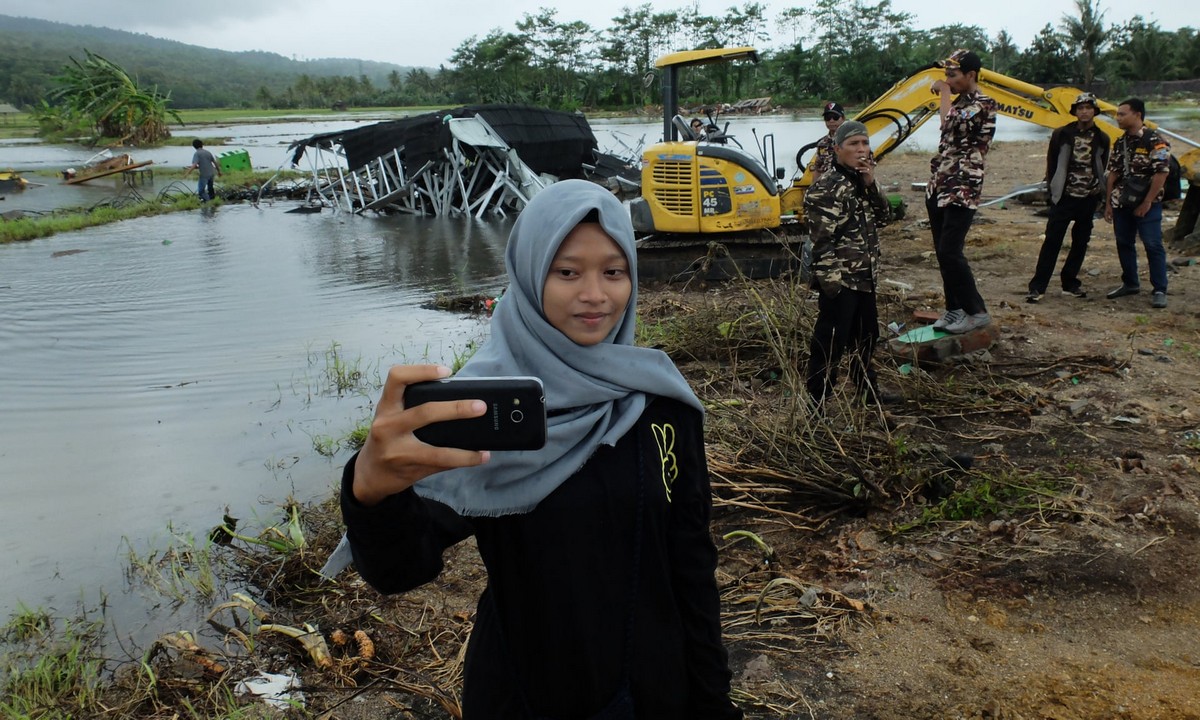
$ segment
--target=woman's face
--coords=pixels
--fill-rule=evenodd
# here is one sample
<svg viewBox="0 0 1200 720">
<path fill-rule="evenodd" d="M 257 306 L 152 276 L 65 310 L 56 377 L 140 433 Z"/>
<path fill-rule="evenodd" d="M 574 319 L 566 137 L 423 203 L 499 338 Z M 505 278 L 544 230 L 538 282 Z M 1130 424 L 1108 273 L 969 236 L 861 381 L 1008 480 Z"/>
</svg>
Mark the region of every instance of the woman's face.
<svg viewBox="0 0 1200 720">
<path fill-rule="evenodd" d="M 632 282 L 628 260 L 616 242 L 596 223 L 581 223 L 566 236 L 552 261 L 543 290 L 543 312 L 550 324 L 580 346 L 590 346 L 603 341 L 622 319 L 632 293 Z"/>
</svg>

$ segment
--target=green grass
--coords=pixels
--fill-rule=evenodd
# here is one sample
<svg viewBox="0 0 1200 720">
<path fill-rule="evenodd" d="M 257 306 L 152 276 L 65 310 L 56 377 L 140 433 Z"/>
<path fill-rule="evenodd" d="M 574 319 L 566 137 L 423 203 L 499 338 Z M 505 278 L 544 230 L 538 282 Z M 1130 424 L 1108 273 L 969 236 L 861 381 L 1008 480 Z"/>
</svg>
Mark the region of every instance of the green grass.
<svg viewBox="0 0 1200 720">
<path fill-rule="evenodd" d="M 198 197 L 188 188 L 181 188 L 178 193 L 164 197 L 156 196 L 140 201 L 119 196 L 116 200 L 128 200 L 124 203 L 90 209 L 81 208 L 65 209 L 50 214 L 33 216 L 0 222 L 0 243 L 30 240 L 136 218 L 197 209 L 201 207 Z M 245 187 L 258 188 L 273 178 L 277 180 L 304 177 L 305 173 L 285 170 L 277 175 L 274 171 L 240 170 L 224 174 L 217 183 L 218 190 L 233 187 Z M 194 174 L 185 176 L 182 168 L 164 167 L 155 170 L 163 187 L 170 181 L 178 180 L 185 183 L 196 178 Z"/>
<path fill-rule="evenodd" d="M 131 579 L 140 580 L 159 595 L 180 605 L 192 598 L 212 599 L 217 589 L 217 559 L 214 555 L 212 543 L 206 538 L 198 542 L 192 534 L 176 532 L 168 525 L 171 538 L 167 548 L 160 552 L 152 550 L 143 555 L 135 551 L 127 538 L 128 560 L 127 576 Z"/>
<path fill-rule="evenodd" d="M 267 706 L 254 697 L 238 698 L 232 690 L 229 679 L 201 682 L 190 679 L 182 680 L 168 671 L 169 682 L 159 682 L 158 672 L 164 666 L 154 658 L 163 653 L 159 642 L 155 642 L 139 661 L 114 670 L 105 659 L 102 644 L 106 632 L 103 622 L 82 611 L 72 619 L 55 619 L 43 610 L 20 609 L 0 630 L 5 643 L 0 658 L 0 718 L 16 720 L 73 720 L 85 718 L 176 718 L 192 720 L 262 720 L 282 718 L 285 714 Z M 307 717 L 298 703 L 289 717 Z"/>
<path fill-rule="evenodd" d="M 916 520 L 898 526 L 897 531 L 902 532 L 944 521 L 980 520 L 1006 513 L 1036 512 L 1046 509 L 1063 491 L 1064 483 L 1036 473 L 1022 476 L 1011 474 L 970 476 L 961 487 L 938 502 L 925 508 Z"/>
<path fill-rule="evenodd" d="M 193 194 L 188 193 L 163 202 L 152 200 L 118 207 L 110 206 L 87 210 L 66 211 L 48 215 L 29 217 L 0 222 L 0 243 L 37 239 L 53 235 L 140 217 L 159 215 L 186 210 L 196 209 L 200 207 L 199 199 Z"/>
<path fill-rule="evenodd" d="M 324 367 L 315 388 L 309 387 L 309 394 L 342 396 L 355 395 L 369 398 L 378 392 L 383 384 L 379 369 L 379 361 L 367 364 L 362 357 L 348 358 L 344 355 L 341 345 L 335 341 L 323 353 Z M 321 434 L 312 436 L 313 450 L 323 457 L 334 457 L 342 448 L 354 450 L 361 448 L 369 431 L 371 419 L 369 415 L 364 418 L 350 431 L 339 437 Z M 315 352 L 309 352 L 309 366 L 320 363 Z"/>
<path fill-rule="evenodd" d="M 306 381 L 307 395 L 363 396 L 373 402 L 365 408 L 364 414 L 350 430 L 340 435 L 318 434 L 311 436 L 313 451 L 324 457 L 332 458 L 342 450 L 359 450 L 365 444 L 373 419 L 374 409 L 373 400 L 385 383 L 380 370 L 381 359 L 368 364 L 360 357 L 351 359 L 344 356 L 341 345 L 335 341 L 322 353 L 324 366 L 315 382 L 310 377 Z M 469 340 L 461 349 L 453 347 L 450 365 L 452 373 L 457 373 L 482 345 L 482 339 Z M 321 364 L 322 359 L 315 351 L 309 351 L 309 367 Z M 428 362 L 428 348 L 426 355 L 417 362 Z"/>
<path fill-rule="evenodd" d="M 27 642 L 46 635 L 53 629 L 53 618 L 44 609 L 30 609 L 22 603 L 18 603 L 18 609 L 4 626 L 0 628 L 0 637 L 7 642 L 19 643 Z"/>
<path fill-rule="evenodd" d="M 30 138 L 37 137 L 38 127 L 32 116 L 28 113 L 16 113 L 11 115 L 3 116 L 0 120 L 0 139 Z"/>
<path fill-rule="evenodd" d="M 325 369 L 322 375 L 325 386 L 325 392 L 335 394 L 339 397 L 350 393 L 365 394 L 381 387 L 377 365 L 364 365 L 361 356 L 351 359 L 344 357 L 339 343 L 333 342 L 325 352 Z"/>
<path fill-rule="evenodd" d="M 45 611 L 30 611 L 26 609 L 16 615 L 4 627 L 4 635 L 16 642 L 0 659 L 3 671 L 0 675 L 0 717 L 51 719 L 95 716 L 99 714 L 98 703 L 104 664 L 100 656 L 99 645 L 102 634 L 102 622 L 84 617 L 56 624 Z M 36 617 L 36 626 L 29 626 L 29 620 Z"/>
</svg>

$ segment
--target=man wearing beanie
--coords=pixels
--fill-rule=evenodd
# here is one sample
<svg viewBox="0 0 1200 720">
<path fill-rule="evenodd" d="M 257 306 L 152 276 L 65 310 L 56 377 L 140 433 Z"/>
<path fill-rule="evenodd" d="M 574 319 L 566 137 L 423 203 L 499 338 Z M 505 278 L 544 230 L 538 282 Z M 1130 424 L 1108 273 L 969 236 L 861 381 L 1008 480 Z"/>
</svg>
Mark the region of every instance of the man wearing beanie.
<svg viewBox="0 0 1200 720">
<path fill-rule="evenodd" d="M 856 121 L 845 121 L 833 134 L 834 161 L 831 168 L 810 186 L 804 198 L 806 224 L 813 242 L 811 286 L 819 291 L 818 314 L 810 346 L 810 357 L 806 375 L 806 385 L 813 407 L 819 410 L 837 380 L 838 366 L 845 350 L 851 350 L 850 377 L 858 391 L 867 401 L 888 402 L 898 398 L 879 392 L 872 366 L 872 357 L 878 334 L 876 297 L 879 251 L 877 229 L 891 220 L 891 207 L 874 178 L 875 165 L 866 126 Z"/>
<path fill-rule="evenodd" d="M 941 134 L 937 153 L 931 161 L 932 178 L 927 187 L 926 204 L 935 249 L 943 282 L 946 311 L 932 326 L 953 333 L 964 333 L 991 323 L 964 252 L 966 235 L 978 207 L 984 179 L 985 159 L 994 135 L 997 109 L 995 101 L 979 92 L 977 83 L 982 60 L 974 53 L 960 48 L 943 61 L 946 79 L 933 82 L 932 90 L 940 95 Z"/>
<path fill-rule="evenodd" d="M 1094 121 L 1099 109 L 1097 98 L 1090 93 L 1080 93 L 1071 105 L 1070 112 L 1078 119 L 1055 130 L 1050 138 L 1045 179 L 1050 189 L 1050 212 L 1034 275 L 1028 286 L 1027 302 L 1037 303 L 1046 292 L 1068 227 L 1073 223 L 1070 250 L 1060 274 L 1062 293 L 1080 298 L 1087 297 L 1078 276 L 1084 260 L 1093 227 L 1094 217 L 1105 188 L 1105 174 L 1110 144 L 1107 136 Z"/>
<path fill-rule="evenodd" d="M 831 100 L 823 106 L 823 119 L 828 133 L 820 139 L 817 144 L 811 168 L 814 182 L 824 173 L 831 169 L 834 162 L 834 136 L 836 131 L 845 121 L 845 112 L 841 105 Z M 798 165 L 801 159 L 797 158 Z"/>
</svg>

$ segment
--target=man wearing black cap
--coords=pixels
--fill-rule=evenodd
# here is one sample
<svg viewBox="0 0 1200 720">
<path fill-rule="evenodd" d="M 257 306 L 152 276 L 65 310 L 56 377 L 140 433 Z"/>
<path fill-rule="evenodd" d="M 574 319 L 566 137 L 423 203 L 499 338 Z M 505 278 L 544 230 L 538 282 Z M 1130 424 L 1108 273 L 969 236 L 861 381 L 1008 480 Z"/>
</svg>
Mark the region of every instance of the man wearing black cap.
<svg viewBox="0 0 1200 720">
<path fill-rule="evenodd" d="M 845 121 L 833 135 L 835 160 L 830 170 L 811 185 L 804 198 L 805 219 L 813 241 L 811 286 L 820 291 L 817 317 L 810 346 L 810 357 L 806 375 L 806 384 L 813 407 L 820 409 L 836 381 L 841 357 L 847 348 L 853 353 L 850 363 L 850 377 L 859 393 L 868 401 L 891 402 L 900 398 L 878 390 L 872 365 L 872 357 L 878 334 L 876 294 L 879 252 L 877 229 L 891 219 L 891 208 L 874 177 L 875 162 L 871 152 L 867 128 L 857 121 Z"/>
<path fill-rule="evenodd" d="M 828 132 L 818 142 L 812 164 L 813 184 L 824 173 L 831 169 L 835 160 L 834 139 L 835 132 L 845 121 L 845 112 L 841 105 L 836 102 L 830 101 L 823 106 L 823 119 Z"/>
<path fill-rule="evenodd" d="M 964 252 L 965 238 L 979 204 L 984 177 L 985 159 L 994 135 L 997 107 L 995 101 L 979 92 L 977 83 L 982 60 L 974 53 L 960 48 L 942 62 L 946 79 L 933 82 L 932 90 L 940 95 L 941 134 L 937 153 L 931 161 L 932 178 L 927 187 L 926 202 L 934 244 L 943 282 L 947 310 L 932 327 L 952 333 L 964 333 L 991 323 Z"/>
<path fill-rule="evenodd" d="M 1070 109 L 1077 120 L 1055 130 L 1050 138 L 1045 179 L 1049 185 L 1051 208 L 1034 276 L 1029 283 L 1026 301 L 1037 304 L 1047 290 L 1068 226 L 1073 222 L 1071 246 L 1060 275 L 1062 293 L 1080 298 L 1087 297 L 1078 276 L 1084 260 L 1093 227 L 1093 220 L 1105 188 L 1104 180 L 1110 145 L 1107 135 L 1094 123 L 1099 107 L 1096 96 L 1085 92 L 1077 96 Z"/>
</svg>

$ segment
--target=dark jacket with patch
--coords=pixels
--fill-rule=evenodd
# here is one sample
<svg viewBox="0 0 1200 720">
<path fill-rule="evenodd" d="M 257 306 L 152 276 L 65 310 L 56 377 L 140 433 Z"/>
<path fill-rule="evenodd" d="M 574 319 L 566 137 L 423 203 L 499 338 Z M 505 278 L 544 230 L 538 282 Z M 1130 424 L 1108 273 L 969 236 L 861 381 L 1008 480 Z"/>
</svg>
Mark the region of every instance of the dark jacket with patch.
<svg viewBox="0 0 1200 720">
<path fill-rule="evenodd" d="M 1065 194 L 1074 197 L 1086 197 L 1103 193 L 1105 184 L 1105 170 L 1108 162 L 1110 143 L 1108 137 L 1101 128 L 1094 124 L 1086 130 L 1080 130 L 1076 121 L 1055 130 L 1052 134 L 1048 148 L 1046 177 L 1053 202 L 1058 203 Z"/>
<path fill-rule="evenodd" d="M 891 220 L 891 206 L 876 182 L 867 188 L 858 173 L 835 161 L 831 170 L 820 177 L 808 190 L 804 199 L 805 220 L 813 243 L 812 268 L 812 285 L 828 295 L 835 295 L 843 286 L 858 291 L 875 291 L 880 250 L 877 229 Z"/>
</svg>

